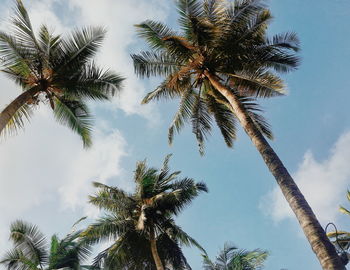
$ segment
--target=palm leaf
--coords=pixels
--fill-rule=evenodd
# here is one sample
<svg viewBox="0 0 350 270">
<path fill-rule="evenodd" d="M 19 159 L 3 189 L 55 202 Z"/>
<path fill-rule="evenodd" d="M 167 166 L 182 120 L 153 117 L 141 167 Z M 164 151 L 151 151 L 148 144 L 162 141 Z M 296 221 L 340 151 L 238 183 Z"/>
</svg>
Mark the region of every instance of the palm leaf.
<svg viewBox="0 0 350 270">
<path fill-rule="evenodd" d="M 193 109 L 195 104 L 195 96 L 193 95 L 193 91 L 194 90 L 190 89 L 183 93 L 182 95 L 180 103 L 178 110 L 175 115 L 171 124 L 168 131 L 168 138 L 169 144 L 172 144 L 175 130 L 178 134 L 186 122 L 187 121 L 191 118 Z"/>
<path fill-rule="evenodd" d="M 48 255 L 46 249 L 46 240 L 43 234 L 39 230 L 36 226 L 19 220 L 11 224 L 11 233 L 10 238 L 14 243 L 16 248 L 21 251 L 25 258 L 38 264 L 42 264 L 46 262 L 48 258 Z"/>
<path fill-rule="evenodd" d="M 55 100 L 54 113 L 55 117 L 58 122 L 71 128 L 75 132 L 80 135 L 83 141 L 84 147 L 90 147 L 92 143 L 91 139 L 92 123 L 92 118 L 88 110 L 87 106 L 83 103 L 75 100 L 71 100 L 61 99 L 56 98 Z"/>
<path fill-rule="evenodd" d="M 70 37 L 63 39 L 60 43 L 60 57 L 58 62 L 53 66 L 56 67 L 56 72 L 61 75 L 68 74 L 73 71 L 79 70 L 83 65 L 90 61 L 102 44 L 106 33 L 105 29 L 101 27 L 86 27 L 72 33 Z"/>
<path fill-rule="evenodd" d="M 211 119 L 205 100 L 203 100 L 201 96 L 197 94 L 195 102 L 192 109 L 191 119 L 192 125 L 192 131 L 195 135 L 199 144 L 199 150 L 201 154 L 204 154 L 204 141 L 207 137 L 207 134 L 209 134 L 211 130 Z"/>
<path fill-rule="evenodd" d="M 16 135 L 19 131 L 19 130 L 24 128 L 25 124 L 27 121 L 29 122 L 33 112 L 32 107 L 32 106 L 25 104 L 19 108 L 13 115 L 5 127 L 5 129 L 1 132 L 1 136 L 5 137 L 5 138 L 9 136 Z"/>
<path fill-rule="evenodd" d="M 142 78 L 144 77 L 157 76 L 167 76 L 177 71 L 179 67 L 179 64 L 174 57 L 169 54 L 160 52 L 156 52 L 154 53 L 145 51 L 147 52 L 142 52 L 136 56 L 135 54 L 131 56 L 134 62 L 135 73 Z"/>
</svg>

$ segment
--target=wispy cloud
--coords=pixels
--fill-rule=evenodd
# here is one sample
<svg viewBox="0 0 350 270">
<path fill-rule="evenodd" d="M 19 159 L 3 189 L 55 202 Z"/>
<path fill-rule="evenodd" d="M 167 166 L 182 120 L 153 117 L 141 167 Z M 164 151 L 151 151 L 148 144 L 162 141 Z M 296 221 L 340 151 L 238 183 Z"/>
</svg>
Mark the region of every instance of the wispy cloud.
<svg viewBox="0 0 350 270">
<path fill-rule="evenodd" d="M 315 159 L 311 151 L 306 152 L 303 159 L 297 171 L 293 175 L 296 182 L 322 224 L 324 225 L 328 223 L 337 221 L 340 214 L 338 210 L 339 205 L 346 201 L 346 192 L 350 185 L 350 168 L 349 164 L 350 156 L 350 131 L 341 135 L 330 151 L 329 157 L 321 161 Z M 287 219 L 294 219 L 294 215 L 287 204 L 279 188 L 275 187 L 269 194 L 264 197 L 262 205 L 265 213 L 268 208 L 268 214 L 277 222 Z"/>
<path fill-rule="evenodd" d="M 96 129 L 93 149 L 87 150 L 82 150 L 82 144 L 79 137 L 68 129 L 57 124 L 48 108 L 41 108 L 36 111 L 31 123 L 27 125 L 25 131 L 16 136 L 0 142 L 0 210 L 1 214 L 0 231 L 0 251 L 5 250 L 9 223 L 20 217 L 26 212 L 35 212 L 35 208 L 43 205 L 54 198 L 56 206 L 65 210 L 78 209 L 80 213 L 93 214 L 94 210 L 86 206 L 87 197 L 92 191 L 91 181 L 107 182 L 112 178 L 124 189 L 130 189 L 130 183 L 120 181 L 120 176 L 124 173 L 120 162 L 128 154 L 127 147 L 128 143 L 120 132 L 116 128 L 112 117 L 120 110 L 127 114 L 136 114 L 152 122 L 159 121 L 159 115 L 153 106 L 140 106 L 141 99 L 146 92 L 146 88 L 134 74 L 131 60 L 129 55 L 131 48 L 140 48 L 133 24 L 138 23 L 148 18 L 165 19 L 168 10 L 166 1 L 160 0 L 103 0 L 99 1 L 91 0 L 80 1 L 76 0 L 38 0 L 28 1 L 24 0 L 35 28 L 44 22 L 57 33 L 66 33 L 76 27 L 86 25 L 101 25 L 107 27 L 108 34 L 97 60 L 101 65 L 114 70 L 127 78 L 123 93 L 111 103 L 103 103 L 104 108 L 108 109 L 111 117 L 100 119 L 97 114 L 96 121 L 99 125 Z M 20 93 L 20 89 L 0 74 L 0 110 Z M 11 8 L 15 1 L 6 1 L 2 6 L 1 14 L 5 17 L 11 14 Z M 0 28 L 7 30 L 6 20 L 2 19 Z M 56 228 L 58 224 L 50 224 Z"/>
</svg>

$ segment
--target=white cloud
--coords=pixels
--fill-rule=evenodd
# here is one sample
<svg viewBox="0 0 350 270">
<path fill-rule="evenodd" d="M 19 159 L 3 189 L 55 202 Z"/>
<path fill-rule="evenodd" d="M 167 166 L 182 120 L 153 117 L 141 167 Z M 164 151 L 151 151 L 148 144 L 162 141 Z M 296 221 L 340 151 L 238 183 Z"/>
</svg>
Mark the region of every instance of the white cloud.
<svg viewBox="0 0 350 270">
<path fill-rule="evenodd" d="M 123 172 L 120 162 L 124 156 L 128 154 L 126 149 L 127 143 L 120 132 L 112 128 L 113 119 L 101 119 L 95 122 L 101 124 L 96 129 L 93 148 L 87 151 L 82 149 L 82 144 L 79 137 L 68 129 L 57 124 L 48 108 L 41 108 L 36 111 L 31 123 L 26 125 L 26 130 L 19 135 L 0 142 L 0 210 L 1 214 L 0 231 L 0 252 L 4 251 L 7 241 L 7 231 L 10 222 L 26 213 L 35 213 L 37 207 L 41 209 L 46 202 L 52 202 L 65 211 L 72 209 L 77 209 L 88 214 L 94 214 L 93 209 L 86 206 L 87 196 L 92 190 L 91 181 L 107 182 L 111 177 L 119 179 Z M 42 23 L 46 23 L 58 33 L 64 33 L 78 25 L 102 25 L 108 28 L 108 35 L 97 61 L 102 65 L 110 68 L 128 78 L 123 93 L 110 104 L 104 103 L 104 108 L 109 108 L 112 116 L 119 108 L 127 114 L 137 114 L 149 120 L 155 122 L 160 118 L 153 106 L 140 106 L 140 101 L 146 91 L 145 87 L 134 74 L 130 55 L 130 46 L 140 48 L 133 25 L 149 18 L 164 20 L 167 14 L 168 1 L 158 0 L 132 0 L 128 1 L 118 0 L 86 0 L 82 1 L 74 0 L 59 1 L 55 0 L 23 1 L 27 7 L 35 29 Z M 19 88 L 0 75 L 0 110 L 21 92 Z M 7 17 L 11 14 L 8 4 L 14 5 L 12 0 L 2 6 L 1 14 Z M 118 181 L 118 185 L 125 189 L 130 189 L 130 183 Z M 5 20 L 2 20 L 0 28 L 7 30 Z M 53 10 L 58 7 L 65 10 Z M 57 223 L 51 225 L 57 228 Z M 50 220 L 50 215 L 45 218 Z"/>
<path fill-rule="evenodd" d="M 126 77 L 125 86 L 123 91 L 119 97 L 114 102 L 115 107 L 122 109 L 127 114 L 139 114 L 154 123 L 159 121 L 159 115 L 152 103 L 146 106 L 139 105 L 146 92 L 153 89 L 146 89 L 142 82 L 135 76 L 132 61 L 130 54 L 139 52 L 145 43 L 145 42 L 137 37 L 134 25 L 148 19 L 165 20 L 168 10 L 169 3 L 162 0 L 133 0 L 125 1 L 105 0 L 101 1 L 89 0 L 82 1 L 78 0 L 70 0 L 70 6 L 79 10 L 78 20 L 81 25 L 101 25 L 106 27 L 108 31 L 107 37 L 96 60 L 104 66 L 109 67 Z M 131 46 L 135 49 L 130 51 Z"/>
<path fill-rule="evenodd" d="M 305 153 L 303 160 L 298 169 L 293 175 L 293 177 L 321 223 L 324 225 L 330 222 L 336 222 L 340 214 L 338 208 L 340 204 L 346 204 L 346 191 L 350 186 L 350 168 L 349 164 L 350 156 L 350 131 L 340 136 L 338 140 L 332 148 L 329 157 L 322 161 L 317 161 L 314 157 L 311 151 Z M 279 188 L 275 187 L 263 200 L 263 210 L 270 209 L 268 213 L 276 222 L 286 219 L 294 219 L 294 215 L 287 204 Z"/>
<path fill-rule="evenodd" d="M 38 111 L 31 124 L 27 126 L 25 132 L 8 139 L 0 145 L 0 211 L 2 215 L 2 221 L 0 225 L 0 243 L 4 243 L 3 232 L 8 229 L 8 224 L 28 211 L 35 211 L 35 209 L 56 198 L 56 205 L 64 209 L 71 208 L 75 209 L 79 208 L 84 209 L 86 214 L 90 214 L 91 210 L 87 206 L 87 195 L 92 192 L 91 180 L 107 182 L 110 178 L 120 176 L 123 172 L 119 162 L 126 154 L 126 142 L 119 131 L 113 131 L 109 134 L 97 134 L 92 148 L 88 150 L 82 149 L 82 144 L 78 136 L 72 133 L 68 128 L 59 126 L 49 111 L 43 108 Z M 120 185 L 126 187 L 127 183 L 120 183 Z"/>
<path fill-rule="evenodd" d="M 93 147 L 87 152 L 83 150 L 79 151 L 77 155 L 74 156 L 74 163 L 66 166 L 69 168 L 69 175 L 66 176 L 63 184 L 59 189 L 62 201 L 64 207 L 74 208 L 81 207 L 85 209 L 85 214 L 91 214 L 91 210 L 87 204 L 87 195 L 94 192 L 91 182 L 95 181 L 105 183 L 110 179 L 120 176 L 123 172 L 123 169 L 120 164 L 121 158 L 127 155 L 125 148 L 126 142 L 118 130 L 108 135 L 99 135 L 95 140 Z M 119 182 L 118 185 L 122 188 L 130 188 L 130 184 L 125 182 Z"/>
</svg>

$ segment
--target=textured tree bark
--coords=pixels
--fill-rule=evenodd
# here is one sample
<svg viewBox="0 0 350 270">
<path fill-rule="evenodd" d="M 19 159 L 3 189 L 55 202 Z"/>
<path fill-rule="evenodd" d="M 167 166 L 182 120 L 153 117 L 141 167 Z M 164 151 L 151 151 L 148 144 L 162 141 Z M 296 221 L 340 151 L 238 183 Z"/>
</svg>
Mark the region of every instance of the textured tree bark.
<svg viewBox="0 0 350 270">
<path fill-rule="evenodd" d="M 35 88 L 32 88 L 28 90 L 19 95 L 19 96 L 8 105 L 6 107 L 0 114 L 0 135 L 10 120 L 19 109 L 31 98 L 39 91 Z"/>
<path fill-rule="evenodd" d="M 292 210 L 295 214 L 307 238 L 323 269 L 328 270 L 342 270 L 346 269 L 335 249 L 335 248 L 329 240 L 308 203 L 285 167 L 277 155 L 261 133 L 256 127 L 249 116 L 245 112 L 244 108 L 237 98 L 228 88 L 224 86 L 216 76 L 207 71 L 206 70 L 205 74 L 217 91 L 218 91 L 227 99 L 245 131 L 261 155 L 268 168 L 275 178 Z"/>
<path fill-rule="evenodd" d="M 154 229 L 152 227 L 150 230 L 150 242 L 152 255 L 155 263 L 156 267 L 157 270 L 164 270 L 164 268 L 161 260 L 158 253 L 156 242 Z"/>
</svg>

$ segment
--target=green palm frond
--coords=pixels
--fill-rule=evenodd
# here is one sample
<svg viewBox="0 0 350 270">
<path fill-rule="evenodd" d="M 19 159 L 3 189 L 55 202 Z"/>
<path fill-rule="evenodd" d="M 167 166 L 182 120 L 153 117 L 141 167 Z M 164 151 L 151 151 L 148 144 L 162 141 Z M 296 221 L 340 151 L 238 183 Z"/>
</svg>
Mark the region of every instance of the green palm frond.
<svg viewBox="0 0 350 270">
<path fill-rule="evenodd" d="M 42 25 L 40 28 L 39 33 L 39 42 L 40 46 L 45 53 L 46 57 L 47 58 L 43 59 L 46 63 L 47 68 L 50 64 L 50 62 L 52 58 L 56 57 L 58 53 L 56 48 L 59 48 L 61 37 L 60 35 L 53 35 L 53 34 L 49 32 L 49 30 L 46 25 Z"/>
<path fill-rule="evenodd" d="M 236 138 L 236 120 L 235 116 L 229 108 L 225 105 L 217 102 L 215 98 L 213 96 L 207 95 L 206 98 L 209 112 L 214 116 L 215 120 L 228 147 L 233 147 L 233 142 Z"/>
<path fill-rule="evenodd" d="M 210 134 L 211 128 L 211 120 L 212 120 L 208 111 L 207 105 L 206 103 L 200 95 L 197 95 L 193 106 L 191 115 L 192 131 L 194 133 L 199 144 L 199 150 L 201 154 L 204 154 L 204 141 L 207 137 L 208 134 Z"/>
<path fill-rule="evenodd" d="M 106 31 L 103 27 L 86 27 L 79 30 L 75 30 L 70 37 L 61 40 L 60 45 L 60 57 L 55 64 L 56 72 L 59 74 L 67 74 L 67 72 L 71 72 L 81 68 L 84 64 L 88 63 L 91 59 L 96 53 L 102 44 L 105 37 Z"/>
<path fill-rule="evenodd" d="M 350 215 L 350 211 L 345 208 L 342 206 L 341 205 L 339 209 L 340 211 L 341 212 L 345 214 Z M 347 194 L 347 198 L 350 203 L 350 191 L 348 191 Z"/>
<path fill-rule="evenodd" d="M 179 69 L 179 64 L 173 56 L 169 54 L 161 52 L 152 52 L 146 51 L 136 55 L 135 54 L 131 56 L 134 62 L 134 66 L 135 72 L 141 78 L 145 77 L 156 76 L 167 76 L 175 72 Z"/>
<path fill-rule="evenodd" d="M 26 122 L 29 122 L 31 117 L 33 113 L 32 106 L 30 105 L 24 104 L 26 105 L 21 106 L 13 115 L 7 124 L 4 129 L 0 134 L 2 136 L 6 138 L 6 137 L 16 135 L 19 131 L 20 130 L 24 128 Z"/>
<path fill-rule="evenodd" d="M 143 98 L 142 103 L 142 104 L 146 104 L 155 99 L 156 100 L 170 98 L 174 98 L 172 97 L 176 96 L 180 94 L 175 90 L 173 89 L 169 89 L 167 86 L 168 81 L 165 81 L 154 90 L 150 92 Z"/>
<path fill-rule="evenodd" d="M 150 20 L 148 20 L 144 22 L 136 25 L 137 31 L 138 31 L 138 35 L 143 38 L 146 39 L 152 49 L 156 50 L 164 48 L 166 43 L 164 39 L 165 37 L 172 36 L 176 35 L 176 32 L 175 32 L 165 25 L 159 22 L 154 21 Z"/>
<path fill-rule="evenodd" d="M 248 270 L 261 269 L 268 255 L 269 254 L 265 251 L 261 251 L 263 250 L 255 249 L 257 250 L 249 251 L 242 250 L 236 251 L 235 250 L 234 255 L 229 264 L 233 269 L 246 269 Z"/>
<path fill-rule="evenodd" d="M 99 188 L 98 192 L 93 196 L 89 196 L 89 202 L 94 205 L 101 209 L 105 209 L 111 211 L 118 211 L 116 212 L 122 211 L 126 209 L 135 203 L 131 196 L 122 190 L 116 187 L 111 187 L 100 183 L 94 182 L 95 187 Z"/>
<path fill-rule="evenodd" d="M 204 248 L 193 238 L 183 231 L 180 226 L 176 225 L 173 220 L 169 220 L 164 224 L 166 229 L 170 231 L 169 233 L 171 237 L 177 240 L 180 244 L 188 247 L 193 246 L 194 246 L 200 250 L 204 254 L 206 254 L 206 252 Z"/>
<path fill-rule="evenodd" d="M 334 246 L 335 246 L 339 253 L 344 253 L 344 251 L 349 251 L 350 249 L 350 232 L 348 231 L 337 230 L 337 228 L 336 227 L 336 231 L 334 231 L 327 233 L 327 237 L 329 237 Z M 350 211 L 344 207 L 340 205 L 339 210 L 340 212 L 347 215 L 350 215 Z M 347 194 L 347 198 L 350 203 L 350 192 L 348 189 Z"/>
<path fill-rule="evenodd" d="M 189 89 L 187 92 L 182 95 L 179 108 L 175 115 L 171 124 L 168 130 L 168 138 L 169 144 L 172 144 L 174 135 L 175 130 L 178 134 L 186 122 L 187 121 L 192 118 L 191 117 L 195 102 L 195 97 L 193 94 L 192 89 Z"/>
<path fill-rule="evenodd" d="M 20 249 L 15 248 L 9 251 L 1 258 L 0 263 L 1 264 L 5 265 L 8 270 L 30 270 L 37 269 L 38 265 L 37 262 L 31 260 L 26 257 Z"/>
<path fill-rule="evenodd" d="M 215 262 L 211 261 L 207 255 L 203 255 L 203 265 L 205 270 L 225 270 L 229 269 L 236 270 L 258 270 L 262 269 L 266 260 L 268 256 L 268 252 L 258 249 L 252 251 L 248 251 L 239 249 L 232 244 L 226 243 L 223 248 L 219 253 L 219 254 L 216 258 Z"/>
<path fill-rule="evenodd" d="M 81 136 L 85 148 L 86 147 L 90 147 L 92 143 L 91 139 L 92 123 L 92 118 L 88 109 L 85 104 L 76 100 L 71 100 L 55 98 L 54 115 L 58 122 L 71 128 L 75 132 Z"/>
<path fill-rule="evenodd" d="M 70 35 L 62 37 L 51 32 L 46 25 L 41 25 L 36 37 L 28 14 L 21 0 L 16 0 L 16 4 L 11 22 L 10 33 L 0 31 L 0 71 L 4 72 L 6 76 L 22 87 L 23 91 L 28 91 L 36 87 L 36 94 L 19 96 L 3 110 L 1 115 L 0 134 L 13 134 L 19 129 L 24 127 L 24 120 L 29 117 L 32 108 L 42 103 L 50 105 L 54 110 L 55 117 L 59 122 L 69 126 L 74 131 L 81 136 L 84 146 L 87 147 L 91 145 L 91 134 L 92 127 L 91 117 L 85 103 L 88 99 L 96 101 L 103 100 L 111 100 L 114 95 L 121 92 L 123 77 L 111 71 L 97 67 L 93 60 L 96 53 L 101 46 L 106 33 L 105 29 L 101 27 L 87 27 L 73 31 Z M 14 112 L 9 121 L 8 112 Z"/>
<path fill-rule="evenodd" d="M 11 224 L 10 232 L 11 230 L 10 238 L 14 244 L 17 249 L 27 258 L 32 261 L 38 264 L 46 262 L 48 258 L 48 254 L 46 250 L 47 245 L 45 236 L 40 232 L 37 226 L 18 220 Z"/>
<path fill-rule="evenodd" d="M 225 3 L 222 2 L 224 1 L 212 0 L 205 0 L 203 4 L 203 9 L 206 19 L 207 17 L 209 21 L 215 25 L 219 22 L 222 22 L 222 18 L 226 17 L 225 16 Z"/>
<path fill-rule="evenodd" d="M 278 77 L 273 74 L 274 73 L 258 70 L 252 73 L 248 71 L 244 71 L 233 73 L 228 74 L 234 86 L 242 95 L 249 96 L 261 97 L 265 98 L 269 97 L 278 96 L 284 94 L 285 86 L 282 80 Z"/>
<path fill-rule="evenodd" d="M 53 269 L 67 268 L 72 269 L 77 269 L 83 261 L 87 261 L 92 253 L 92 248 L 90 244 L 86 242 L 78 241 L 78 237 L 80 237 L 80 230 L 72 234 L 69 234 L 61 240 L 56 239 L 57 243 L 57 249 L 55 253 L 50 253 L 52 260 L 50 260 L 50 268 Z"/>
<path fill-rule="evenodd" d="M 103 216 L 96 221 L 80 234 L 83 242 L 94 244 L 109 240 L 113 242 L 110 246 L 95 257 L 93 265 L 97 270 L 103 267 L 114 269 L 130 269 L 134 270 L 143 269 L 151 270 L 155 268 L 150 245 L 151 231 L 155 232 L 157 249 L 163 264 L 167 269 L 190 269 L 186 259 L 182 253 L 181 246 L 194 246 L 205 252 L 199 243 L 183 231 L 180 227 L 176 225 L 172 217 L 178 214 L 187 206 L 202 192 L 208 192 L 205 183 L 197 183 L 191 178 L 178 179 L 179 171 L 171 172 L 169 166 L 170 154 L 163 161 L 163 167 L 159 169 L 148 167 L 145 160 L 137 163 L 134 178 L 136 186 L 134 192 L 129 194 L 118 188 L 99 183 L 93 183 L 98 189 L 96 194 L 90 197 L 90 202 L 106 212 Z"/>
<path fill-rule="evenodd" d="M 228 97 L 221 95 L 219 90 L 212 85 L 213 81 L 209 77 L 216 80 L 234 95 L 239 103 L 238 107 L 244 109 L 247 118 L 251 119 L 257 130 L 268 138 L 273 138 L 269 124 L 261 114 L 256 102 L 255 98 L 268 98 L 283 95 L 287 91 L 283 80 L 276 74 L 292 71 L 299 65 L 300 60 L 297 54 L 300 43 L 295 33 L 289 32 L 275 35 L 270 38 L 267 30 L 272 18 L 271 12 L 266 6 L 264 0 L 236 0 L 231 3 L 219 0 L 177 0 L 181 32 L 174 34 L 165 24 L 153 22 L 143 28 L 141 37 L 151 46 L 151 51 L 132 56 L 134 61 L 135 73 L 141 77 L 161 76 L 165 78 L 162 84 L 153 91 L 147 94 L 142 103 L 147 103 L 152 100 L 169 99 L 175 99 L 180 97 L 179 108 L 170 126 L 168 136 L 169 144 L 173 142 L 174 133 L 179 132 L 186 122 L 190 123 L 199 145 L 200 154 L 203 154 L 203 144 L 211 129 L 211 120 L 215 120 L 222 134 L 227 145 L 231 148 L 236 137 L 236 121 L 242 119 L 235 116 Z"/>
<path fill-rule="evenodd" d="M 207 255 L 202 255 L 203 260 L 202 265 L 203 263 L 203 269 L 206 270 L 218 270 L 216 266 L 210 259 Z"/>
<path fill-rule="evenodd" d="M 296 52 L 300 51 L 300 41 L 295 32 L 285 32 L 287 33 L 283 33 L 275 35 L 274 35 L 272 39 L 267 39 L 267 46 L 280 49 L 290 49 Z"/>
<path fill-rule="evenodd" d="M 104 100 L 108 100 L 121 90 L 122 86 L 123 77 L 107 70 L 104 70 L 97 67 L 94 62 L 90 62 L 92 63 L 87 63 L 79 69 L 74 72 L 69 78 L 55 78 L 54 83 L 57 88 L 65 89 L 68 96 L 73 96 L 81 99 Z"/>
<path fill-rule="evenodd" d="M 187 39 L 195 39 L 197 34 L 195 30 L 197 30 L 192 25 L 199 21 L 197 21 L 197 17 L 198 19 L 203 13 L 202 5 L 201 1 L 195 0 L 179 0 L 177 1 L 177 5 L 179 16 L 179 23 Z"/>
<path fill-rule="evenodd" d="M 7 34 L 3 32 L 0 32 L 0 44 L 1 66 L 10 69 L 18 74 L 27 75 L 34 71 L 33 63 L 31 61 L 36 58 L 33 54 L 33 50 L 29 48 L 22 45 L 14 36 Z"/>
<path fill-rule="evenodd" d="M 50 246 L 48 247 L 44 236 L 36 226 L 22 221 L 17 221 L 11 224 L 11 232 L 10 239 L 13 241 L 15 248 L 7 252 L 0 262 L 10 270 L 18 270 L 71 269 L 77 270 L 82 268 L 81 262 L 87 260 L 92 253 L 92 249 L 90 244 L 79 240 L 81 231 L 73 232 L 67 235 L 63 239 L 59 239 L 57 235 L 53 235 L 51 238 Z"/>
<path fill-rule="evenodd" d="M 24 46 L 38 49 L 40 52 L 41 48 L 40 49 L 39 45 L 35 36 L 29 16 L 21 0 L 16 0 L 16 7 L 14 10 L 15 14 L 12 18 L 12 24 L 14 27 L 14 32 L 17 38 Z"/>
</svg>

